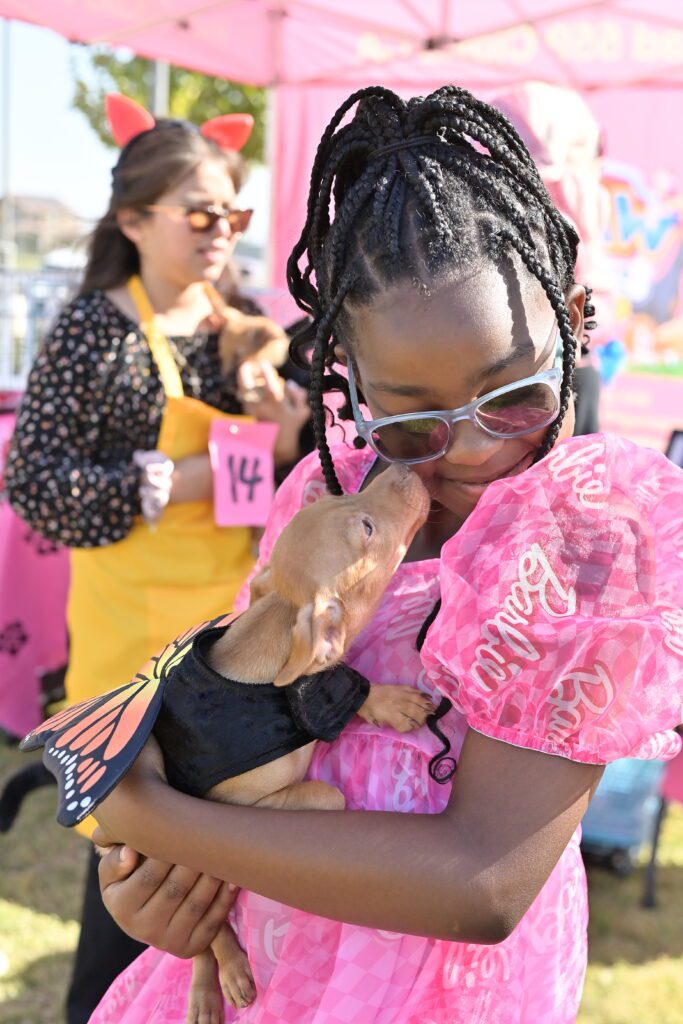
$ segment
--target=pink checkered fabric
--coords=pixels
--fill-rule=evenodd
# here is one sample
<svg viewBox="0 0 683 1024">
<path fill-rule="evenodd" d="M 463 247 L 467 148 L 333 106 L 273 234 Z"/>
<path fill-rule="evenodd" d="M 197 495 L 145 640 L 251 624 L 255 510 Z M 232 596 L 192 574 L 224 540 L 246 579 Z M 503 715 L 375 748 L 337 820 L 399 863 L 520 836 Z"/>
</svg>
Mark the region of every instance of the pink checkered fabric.
<svg viewBox="0 0 683 1024">
<path fill-rule="evenodd" d="M 589 763 L 607 763 L 620 757 L 672 758 L 680 748 L 680 738 L 669 730 L 683 719 L 683 473 L 662 455 L 610 435 L 569 440 L 527 473 L 491 484 L 463 528 L 443 548 L 441 578 L 443 606 L 425 644 L 422 659 L 474 729 L 500 740 Z"/>
<path fill-rule="evenodd" d="M 676 751 L 677 737 L 664 731 L 680 719 L 681 672 L 675 649 L 683 531 L 679 517 L 681 478 L 662 458 L 621 441 L 567 441 L 553 456 L 515 480 L 492 486 L 459 534 L 446 546 L 441 559 L 404 564 L 398 569 L 373 620 L 354 645 L 348 660 L 376 683 L 416 685 L 432 695 L 444 690 L 458 704 L 440 723 L 458 757 L 468 724 L 506 740 L 584 760 L 621 755 L 622 749 L 653 757 Z M 249 955 L 259 994 L 253 1006 L 238 1012 L 225 1006 L 225 1024 L 573 1024 L 578 1009 L 586 962 L 587 888 L 576 833 L 525 917 L 508 939 L 495 947 L 444 942 L 350 926 L 297 911 L 248 892 L 241 893 L 233 916 L 238 935 Z M 430 780 L 426 765 L 440 745 L 426 728 L 404 736 L 355 719 L 334 744 L 318 743 L 309 775 L 342 788 L 349 808 L 437 814 L 448 801 L 449 789 Z M 150 949 L 113 983 L 90 1024 L 184 1024 L 191 964 Z M 325 493 L 315 454 L 297 467 L 280 489 L 262 544 L 261 565 L 281 530 L 298 509 Z M 332 452 L 344 489 L 356 491 L 373 463 L 372 453 L 339 447 Z M 603 500 L 604 494 L 571 467 L 581 450 L 589 465 L 611 464 L 605 508 L 591 510 L 579 499 Z M 510 592 L 518 598 L 517 621 L 481 630 Z M 414 641 L 441 590 L 445 608 L 431 627 L 421 659 Z M 605 663 L 615 695 L 608 702 L 604 683 L 575 675 Z M 525 562 L 522 584 L 517 571 L 530 542 L 539 544 L 551 567 L 534 555 Z M 669 673 L 668 681 L 644 674 L 638 666 L 640 657 Z M 618 628 L 603 633 L 603 621 L 638 626 L 626 635 Z M 570 629 L 569 588 L 576 590 L 578 610 Z M 532 726 L 533 701 L 538 701 L 538 722 Z M 624 478 L 619 489 L 610 481 L 621 472 Z M 550 610 L 540 614 L 541 596 Z M 551 664 L 560 674 L 549 680 Z M 486 666 L 473 676 L 472 665 Z"/>
</svg>

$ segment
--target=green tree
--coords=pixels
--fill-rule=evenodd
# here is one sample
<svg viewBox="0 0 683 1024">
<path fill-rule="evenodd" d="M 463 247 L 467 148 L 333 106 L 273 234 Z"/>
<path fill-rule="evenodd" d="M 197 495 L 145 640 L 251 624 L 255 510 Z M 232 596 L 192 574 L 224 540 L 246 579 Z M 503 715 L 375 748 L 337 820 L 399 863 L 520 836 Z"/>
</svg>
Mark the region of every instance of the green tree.
<svg viewBox="0 0 683 1024">
<path fill-rule="evenodd" d="M 266 101 L 266 92 L 263 88 L 230 81 L 174 66 L 170 71 L 170 116 L 189 120 L 198 125 L 213 117 L 232 112 L 251 113 L 255 121 L 254 130 L 242 153 L 248 159 L 263 160 Z M 75 88 L 73 106 L 83 113 L 101 140 L 109 146 L 115 146 L 108 127 L 104 111 L 104 97 L 107 92 L 120 92 L 149 109 L 152 78 L 152 61 L 138 57 L 124 59 L 108 51 L 96 50 L 90 56 L 92 74 L 87 79 L 79 75 L 74 64 Z"/>
</svg>

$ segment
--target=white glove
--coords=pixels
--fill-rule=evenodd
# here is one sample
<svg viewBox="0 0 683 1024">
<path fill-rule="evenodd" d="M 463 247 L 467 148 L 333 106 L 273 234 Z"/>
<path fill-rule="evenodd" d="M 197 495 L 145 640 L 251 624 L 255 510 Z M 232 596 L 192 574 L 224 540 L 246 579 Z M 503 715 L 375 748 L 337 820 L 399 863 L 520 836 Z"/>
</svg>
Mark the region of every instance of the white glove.
<svg viewBox="0 0 683 1024">
<path fill-rule="evenodd" d="M 175 468 L 174 462 L 160 451 L 156 450 L 147 451 L 138 450 L 133 453 L 133 461 L 140 471 L 139 493 L 143 519 L 150 525 L 157 523 L 170 499 L 173 473 Z"/>
</svg>

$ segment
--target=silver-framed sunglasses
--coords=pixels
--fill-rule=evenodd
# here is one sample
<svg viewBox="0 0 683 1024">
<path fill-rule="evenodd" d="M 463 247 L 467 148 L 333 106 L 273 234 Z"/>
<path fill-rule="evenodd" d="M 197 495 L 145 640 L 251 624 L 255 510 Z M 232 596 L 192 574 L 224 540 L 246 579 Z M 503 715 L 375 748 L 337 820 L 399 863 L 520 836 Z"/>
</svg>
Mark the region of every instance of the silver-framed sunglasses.
<svg viewBox="0 0 683 1024">
<path fill-rule="evenodd" d="M 347 366 L 350 397 L 357 432 L 384 461 L 412 464 L 428 461 L 442 457 L 452 445 L 454 424 L 467 419 L 491 437 L 510 439 L 533 433 L 550 425 L 559 414 L 563 355 L 562 339 L 558 327 L 554 362 L 551 368 L 492 391 L 457 409 L 409 413 L 368 420 L 362 418 L 354 370 L 350 359 Z"/>
</svg>

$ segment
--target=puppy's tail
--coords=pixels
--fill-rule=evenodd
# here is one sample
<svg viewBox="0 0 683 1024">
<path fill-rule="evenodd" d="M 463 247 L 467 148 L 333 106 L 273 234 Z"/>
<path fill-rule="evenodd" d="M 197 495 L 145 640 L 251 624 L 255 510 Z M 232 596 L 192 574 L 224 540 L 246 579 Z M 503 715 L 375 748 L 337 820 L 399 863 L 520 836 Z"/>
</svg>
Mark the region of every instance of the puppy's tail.
<svg viewBox="0 0 683 1024">
<path fill-rule="evenodd" d="M 45 786 L 55 784 L 55 778 L 41 762 L 37 761 L 30 764 L 16 772 L 9 778 L 0 794 L 0 833 L 6 833 L 11 829 L 26 797 L 35 790 Z"/>
</svg>

